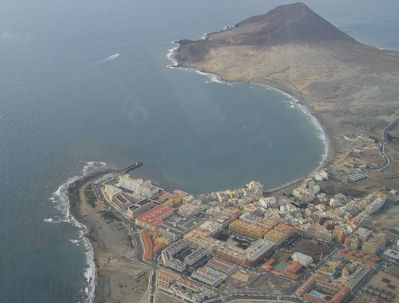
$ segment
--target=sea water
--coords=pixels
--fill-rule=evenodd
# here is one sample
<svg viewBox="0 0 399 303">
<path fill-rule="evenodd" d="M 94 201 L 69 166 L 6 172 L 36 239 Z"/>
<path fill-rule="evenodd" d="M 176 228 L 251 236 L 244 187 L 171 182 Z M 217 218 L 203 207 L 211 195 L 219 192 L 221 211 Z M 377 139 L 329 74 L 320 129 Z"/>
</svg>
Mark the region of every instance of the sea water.
<svg viewBox="0 0 399 303">
<path fill-rule="evenodd" d="M 167 189 L 180 188 L 193 193 L 238 187 L 253 179 L 261 181 L 268 189 L 293 180 L 313 171 L 323 158 L 325 147 L 319 130 L 312 119 L 288 97 L 276 91 L 255 85 L 218 83 L 218 78 L 166 67 L 172 63 L 166 56 L 174 40 L 185 38 L 197 39 L 207 32 L 218 30 L 256 14 L 264 13 L 283 1 L 235 0 L 170 1 L 152 0 L 86 0 L 0 0 L 0 295 L 0 302 L 90 302 L 93 298 L 95 273 L 90 244 L 84 236 L 85 229 L 71 216 L 65 190 L 68 184 L 82 176 L 104 166 L 123 167 L 142 160 L 145 165 L 136 171 L 137 175 L 150 178 Z M 359 40 L 383 48 L 399 48 L 397 6 L 396 0 L 376 1 L 335 0 L 331 1 L 306 1 L 312 8 Z"/>
</svg>

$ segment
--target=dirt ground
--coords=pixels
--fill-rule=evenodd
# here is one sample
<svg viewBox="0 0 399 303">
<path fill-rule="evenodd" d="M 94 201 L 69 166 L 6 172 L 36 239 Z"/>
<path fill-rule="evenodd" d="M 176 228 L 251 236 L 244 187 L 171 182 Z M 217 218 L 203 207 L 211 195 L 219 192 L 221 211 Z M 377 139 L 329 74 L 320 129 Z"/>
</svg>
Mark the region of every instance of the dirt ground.
<svg viewBox="0 0 399 303">
<path fill-rule="evenodd" d="M 115 217 L 109 215 L 100 207 L 94 207 L 93 201 L 86 201 L 85 197 L 91 197 L 87 193 L 83 196 L 83 188 L 91 188 L 86 185 L 80 187 L 79 198 L 77 192 L 70 194 L 71 206 L 71 210 L 79 221 L 86 225 L 88 229 L 88 237 L 93 246 L 95 255 L 95 261 L 97 269 L 97 282 L 95 294 L 95 302 L 108 303 L 119 302 L 124 303 L 139 302 L 141 298 L 145 295 L 148 285 L 148 271 L 146 267 L 140 263 L 132 259 L 134 255 L 134 249 L 129 238 L 129 232 L 125 225 Z"/>
</svg>

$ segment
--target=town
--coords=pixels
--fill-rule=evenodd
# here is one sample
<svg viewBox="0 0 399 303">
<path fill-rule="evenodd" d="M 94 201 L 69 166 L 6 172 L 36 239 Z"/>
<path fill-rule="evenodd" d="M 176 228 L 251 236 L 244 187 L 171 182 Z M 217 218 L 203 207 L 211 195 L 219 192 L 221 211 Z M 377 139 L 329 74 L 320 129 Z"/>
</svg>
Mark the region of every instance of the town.
<svg viewBox="0 0 399 303">
<path fill-rule="evenodd" d="M 399 200 L 398 190 L 387 188 L 378 188 L 360 197 L 331 191 L 331 178 L 342 178 L 342 171 L 329 173 L 325 168 L 283 191 L 265 192 L 260 182 L 252 181 L 242 188 L 197 195 L 192 195 L 181 190 L 167 191 L 154 185 L 151 181 L 133 177 L 128 173 L 143 164 L 137 163 L 120 173 L 109 173 L 93 183 L 92 189 L 97 198 L 96 203 L 121 216 L 131 228 L 136 259 L 151 268 L 150 285 L 150 303 L 156 290 L 188 302 L 222 302 L 237 298 L 249 299 L 254 298 L 287 302 L 335 302 L 380 303 L 399 302 L 399 233 L 397 229 L 384 230 L 372 224 L 373 216 L 384 208 L 394 206 Z M 363 172 L 379 165 L 363 165 L 355 171 L 352 165 L 344 164 L 350 176 L 341 182 L 357 182 L 366 178 Z M 366 145 L 378 146 L 373 140 L 365 140 L 365 150 L 379 150 Z M 351 153 L 349 163 L 360 163 Z"/>
</svg>

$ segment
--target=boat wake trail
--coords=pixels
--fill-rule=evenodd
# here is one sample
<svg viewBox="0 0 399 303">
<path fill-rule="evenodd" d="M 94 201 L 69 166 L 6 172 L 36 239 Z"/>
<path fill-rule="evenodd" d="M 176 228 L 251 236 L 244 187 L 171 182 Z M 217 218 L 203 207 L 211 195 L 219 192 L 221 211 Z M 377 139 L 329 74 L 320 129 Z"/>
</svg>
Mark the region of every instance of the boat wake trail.
<svg viewBox="0 0 399 303">
<path fill-rule="evenodd" d="M 117 53 L 115 54 L 114 54 L 105 58 L 102 59 L 98 62 L 102 63 L 106 63 L 114 60 L 118 58 L 120 55 L 121 54 Z"/>
</svg>

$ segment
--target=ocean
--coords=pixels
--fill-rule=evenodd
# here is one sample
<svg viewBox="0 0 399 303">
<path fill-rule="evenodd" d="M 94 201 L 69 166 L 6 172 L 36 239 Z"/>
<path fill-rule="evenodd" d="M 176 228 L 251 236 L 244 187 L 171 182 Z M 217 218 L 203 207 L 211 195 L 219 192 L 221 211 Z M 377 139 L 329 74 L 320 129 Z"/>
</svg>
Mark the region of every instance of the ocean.
<svg viewBox="0 0 399 303">
<path fill-rule="evenodd" d="M 205 33 L 218 30 L 289 1 L 233 0 L 172 1 L 150 0 L 57 0 L 0 0 L 0 246 L 0 302 L 61 302 L 91 302 L 94 290 L 94 271 L 89 242 L 83 237 L 84 229 L 69 213 L 69 205 L 65 193 L 67 185 L 81 176 L 102 167 L 125 167 L 137 161 L 144 161 L 144 166 L 136 171 L 139 176 L 149 178 L 166 189 L 180 188 L 195 194 L 241 186 L 251 180 L 257 180 L 271 188 L 304 176 L 319 166 L 325 152 L 322 135 L 312 119 L 285 95 L 258 85 L 218 83 L 214 77 L 167 67 L 171 62 L 166 56 L 173 45 L 172 41 L 184 38 L 198 39 Z M 399 7 L 396 0 L 373 1 L 369 0 L 304 1 L 328 20 L 359 40 L 383 48 L 398 49 Z"/>
</svg>

